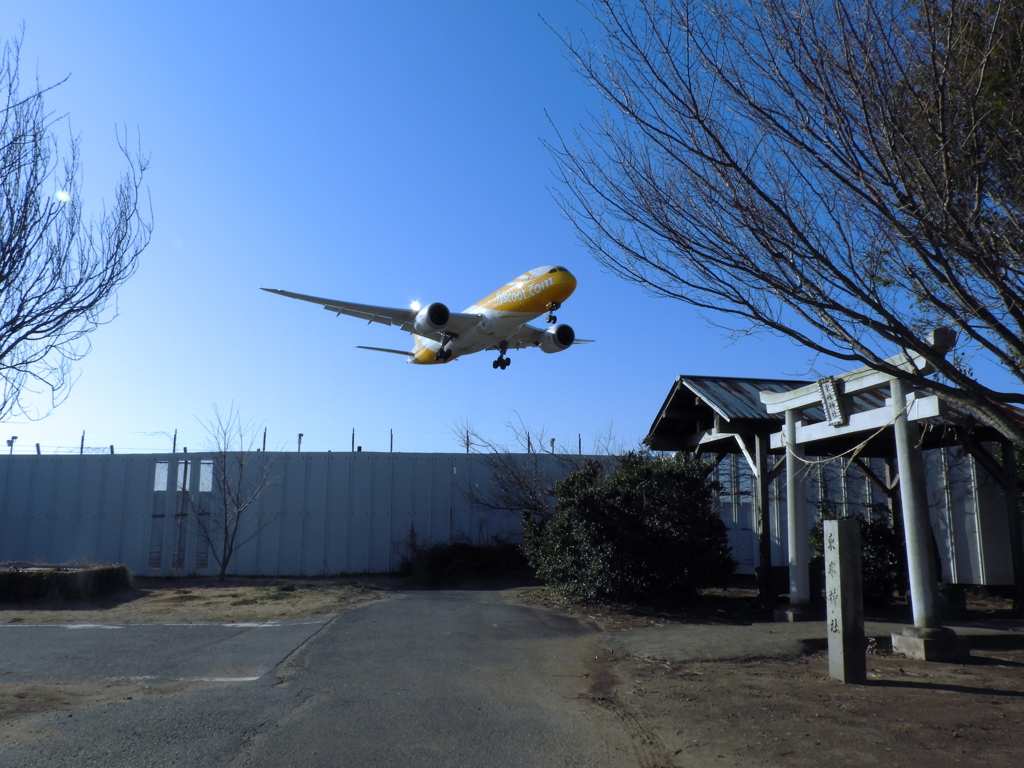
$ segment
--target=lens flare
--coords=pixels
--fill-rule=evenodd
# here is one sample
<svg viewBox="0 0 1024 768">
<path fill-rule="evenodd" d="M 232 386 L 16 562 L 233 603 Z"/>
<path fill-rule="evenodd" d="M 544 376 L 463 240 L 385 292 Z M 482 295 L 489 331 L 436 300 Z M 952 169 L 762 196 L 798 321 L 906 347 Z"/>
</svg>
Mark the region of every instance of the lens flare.
<svg viewBox="0 0 1024 768">
<path fill-rule="evenodd" d="M 410 309 L 414 311 L 418 311 L 421 309 L 421 305 L 419 301 L 412 301 L 410 304 Z"/>
<path fill-rule="evenodd" d="M 58 201 L 62 203 L 67 203 L 70 199 L 70 195 L 68 191 L 64 190 L 60 190 L 56 192 L 55 196 Z"/>
</svg>

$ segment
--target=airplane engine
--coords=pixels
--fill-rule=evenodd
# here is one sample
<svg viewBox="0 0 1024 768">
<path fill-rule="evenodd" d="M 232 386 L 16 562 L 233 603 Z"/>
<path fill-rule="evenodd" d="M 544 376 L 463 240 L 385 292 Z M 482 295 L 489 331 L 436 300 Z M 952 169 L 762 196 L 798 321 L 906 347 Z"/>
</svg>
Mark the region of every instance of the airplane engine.
<svg viewBox="0 0 1024 768">
<path fill-rule="evenodd" d="M 569 325 L 563 324 L 559 324 L 549 328 L 545 331 L 541 340 L 540 347 L 545 353 L 551 353 L 563 351 L 571 346 L 575 340 L 575 332 Z"/>
<path fill-rule="evenodd" d="M 450 312 L 446 305 L 439 303 L 432 303 L 420 309 L 416 317 L 414 323 L 415 332 L 420 335 L 425 335 L 432 332 L 441 331 L 447 326 L 450 316 Z"/>
</svg>

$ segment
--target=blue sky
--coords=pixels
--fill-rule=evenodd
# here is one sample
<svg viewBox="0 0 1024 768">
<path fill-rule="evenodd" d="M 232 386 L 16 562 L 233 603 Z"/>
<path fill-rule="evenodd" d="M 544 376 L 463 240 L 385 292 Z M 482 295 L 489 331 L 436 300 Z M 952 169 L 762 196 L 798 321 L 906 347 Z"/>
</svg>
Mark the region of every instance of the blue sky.
<svg viewBox="0 0 1024 768">
<path fill-rule="evenodd" d="M 587 14 L 574 0 L 311 2 L 210 2 L 142 3 L 135 0 L 5 0 L 0 7 L 0 32 L 9 39 L 25 23 L 22 78 L 48 84 L 70 77 L 46 102 L 82 140 L 85 206 L 99 212 L 123 168 L 114 128 L 126 125 L 152 159 L 146 178 L 156 227 L 137 274 L 119 291 L 119 318 L 96 331 L 69 398 L 43 420 L 12 419 L 0 428 L 18 436 L 17 452 L 77 447 L 83 431 L 87 448 L 114 445 L 117 452 L 167 451 L 177 429 L 178 445 L 199 451 L 207 440 L 200 421 L 232 406 L 268 431 L 268 448 L 294 449 L 301 431 L 304 450 L 349 450 L 352 437 L 366 450 L 398 451 L 459 451 L 452 427 L 467 423 L 492 440 L 505 441 L 512 419 L 584 452 L 611 429 L 622 445 L 634 445 L 645 435 L 677 373 L 783 378 L 808 375 L 808 355 L 785 340 L 747 338 L 731 344 L 686 305 L 651 297 L 603 271 L 581 246 L 553 200 L 553 162 L 541 141 L 570 130 L 600 104 L 573 71 L 548 23 L 558 29 L 585 29 Z M 442 366 L 410 366 L 395 356 L 354 349 L 356 344 L 405 348 L 412 340 L 400 331 L 332 315 L 312 305 L 262 293 L 261 285 L 386 306 L 438 300 L 459 311 L 529 268 L 563 264 L 580 279 L 576 293 L 557 314 L 591 344 L 548 356 L 536 350 L 513 352 L 511 368 L 495 372 L 488 352 Z"/>
</svg>

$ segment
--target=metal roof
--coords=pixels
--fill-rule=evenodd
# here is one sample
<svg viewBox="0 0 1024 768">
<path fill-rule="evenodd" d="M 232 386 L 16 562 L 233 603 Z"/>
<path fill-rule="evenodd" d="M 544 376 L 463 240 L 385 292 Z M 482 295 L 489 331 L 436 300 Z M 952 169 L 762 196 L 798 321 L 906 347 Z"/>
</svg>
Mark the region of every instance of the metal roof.
<svg viewBox="0 0 1024 768">
<path fill-rule="evenodd" d="M 678 376 L 644 441 L 652 450 L 678 450 L 690 448 L 699 436 L 722 431 L 750 434 L 767 434 L 777 431 L 783 420 L 783 415 L 769 415 L 760 398 L 761 391 L 784 392 L 806 386 L 806 381 L 704 376 Z"/>
<path fill-rule="evenodd" d="M 714 450 L 732 451 L 737 438 L 745 439 L 777 433 L 785 419 L 783 413 L 769 414 L 760 398 L 760 392 L 788 392 L 814 382 L 791 380 L 679 375 L 643 441 L 651 450 L 679 451 L 714 445 Z M 943 428 L 970 423 L 965 414 L 947 404 L 944 416 L 929 425 L 924 442 L 930 445 L 955 443 L 961 439 Z M 871 390 L 857 393 L 849 397 L 849 404 L 854 411 L 866 411 L 886 405 L 887 391 Z M 826 455 L 866 441 L 861 435 L 823 439 L 816 443 L 815 449 Z M 889 456 L 891 435 L 879 434 L 869 438 L 871 445 L 857 451 Z M 812 422 L 824 421 L 826 417 L 821 406 L 802 408 L 804 418 Z M 998 439 L 993 430 L 975 428 L 976 439 Z M 1024 421 L 1024 412 L 1014 409 Z"/>
<path fill-rule="evenodd" d="M 784 421 L 782 415 L 769 415 L 760 399 L 760 391 L 784 392 L 803 387 L 810 382 L 772 379 L 748 379 L 728 377 L 712 377 L 678 376 L 676 386 L 683 385 L 693 392 L 723 418 L 730 421 L 741 419 L 768 420 L 774 423 Z"/>
</svg>

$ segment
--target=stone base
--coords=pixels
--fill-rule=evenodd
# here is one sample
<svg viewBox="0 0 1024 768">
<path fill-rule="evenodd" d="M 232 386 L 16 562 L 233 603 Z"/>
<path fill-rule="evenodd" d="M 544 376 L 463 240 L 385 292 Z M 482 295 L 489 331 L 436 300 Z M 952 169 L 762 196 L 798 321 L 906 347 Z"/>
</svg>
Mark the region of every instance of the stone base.
<svg viewBox="0 0 1024 768">
<path fill-rule="evenodd" d="M 905 628 L 901 634 L 891 634 L 893 651 L 901 653 L 911 658 L 928 661 L 949 662 L 960 662 L 970 658 L 970 648 L 967 640 L 959 637 L 950 628 L 924 628 L 911 626 Z"/>
<path fill-rule="evenodd" d="M 825 617 L 825 613 L 823 609 L 808 605 L 793 605 L 782 608 L 777 608 L 774 613 L 774 620 L 777 622 L 789 622 L 787 623 L 810 621 L 822 621 Z"/>
</svg>

